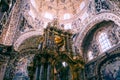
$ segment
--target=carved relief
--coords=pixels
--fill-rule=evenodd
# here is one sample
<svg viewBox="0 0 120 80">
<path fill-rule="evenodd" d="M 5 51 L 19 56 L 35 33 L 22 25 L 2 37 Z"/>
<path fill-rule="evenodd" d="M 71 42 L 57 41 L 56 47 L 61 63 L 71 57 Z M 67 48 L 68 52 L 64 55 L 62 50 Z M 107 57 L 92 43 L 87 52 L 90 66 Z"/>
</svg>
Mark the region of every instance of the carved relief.
<svg viewBox="0 0 120 80">
<path fill-rule="evenodd" d="M 20 1 L 17 1 L 15 4 L 15 5 L 12 10 L 11 13 L 11 14 L 8 20 L 6 21 L 8 21 L 5 26 L 6 28 L 7 25 L 7 28 L 5 29 L 8 29 L 4 31 L 8 31 L 9 33 L 6 32 L 6 33 L 5 37 L 8 39 L 4 40 L 4 44 L 9 45 L 11 45 L 12 44 L 15 32 L 17 29 L 16 30 L 18 23 L 20 12 L 20 7 L 19 9 L 20 5 Z"/>
<path fill-rule="evenodd" d="M 101 76 L 100 78 L 103 80 L 119 80 L 120 78 L 120 58 L 118 57 L 115 58 L 110 60 L 109 60 L 105 63 L 103 65 L 100 70 Z"/>
<path fill-rule="evenodd" d="M 109 0 L 113 3 L 114 7 L 116 4 L 120 9 L 120 0 Z"/>
<path fill-rule="evenodd" d="M 76 30 L 76 32 L 79 32 L 79 35 L 77 39 L 76 38 L 76 43 L 79 44 L 81 44 L 78 46 L 83 46 L 81 45 L 83 41 L 87 33 L 88 31 L 89 33 L 89 30 L 93 28 L 94 25 L 101 22 L 105 20 L 108 21 L 109 20 L 113 21 L 118 25 L 120 25 L 120 24 L 119 20 L 120 22 L 119 17 L 112 13 L 102 13 L 95 16 L 96 15 L 94 15 L 88 18 L 87 17 L 88 21 L 84 21 L 84 23 L 81 23 L 80 26 L 85 26 L 81 28 L 83 29 Z M 117 12 L 116 11 L 116 13 L 117 13 Z"/>
<path fill-rule="evenodd" d="M 25 10 L 29 11 L 30 9 L 30 4 L 28 3 L 26 3 L 24 7 Z"/>
<path fill-rule="evenodd" d="M 93 1 L 89 1 L 88 10 L 87 11 L 89 14 L 94 13 L 95 13 L 94 2 Z"/>
<path fill-rule="evenodd" d="M 13 66 L 14 66 L 13 78 L 10 80 L 19 80 L 17 79 L 24 80 L 29 80 L 29 74 L 28 76 L 29 71 L 28 73 L 28 67 L 32 65 L 31 64 L 33 61 L 34 55 L 30 54 L 31 53 L 27 51 L 27 53 L 25 52 L 26 53 L 21 53 L 16 59 L 14 62 Z M 32 74 L 32 73 L 31 72 L 31 74 Z"/>
<path fill-rule="evenodd" d="M 4 26 L 0 25 L 0 36 L 2 33 L 2 27 Z"/>
<path fill-rule="evenodd" d="M 113 25 L 117 27 L 116 28 L 115 32 L 118 39 L 120 40 L 120 27 L 117 25 Z"/>
<path fill-rule="evenodd" d="M 120 27 L 118 25 L 114 24 L 109 28 L 108 33 L 108 37 L 110 40 L 112 44 L 116 44 L 119 43 L 120 39 Z"/>
<path fill-rule="evenodd" d="M 98 44 L 94 41 L 91 43 L 90 50 L 91 52 L 92 50 L 92 55 L 94 58 L 98 56 L 99 54 L 99 48 Z"/>
<path fill-rule="evenodd" d="M 37 18 L 36 17 L 34 23 L 36 27 L 34 28 L 38 29 L 41 29 L 44 25 L 44 21 Z"/>
<path fill-rule="evenodd" d="M 19 79 L 23 80 L 21 79 L 25 80 L 23 79 L 29 80 L 28 74 L 27 67 L 28 60 L 26 59 L 22 59 L 22 60 L 18 62 L 20 63 L 18 63 L 15 71 L 15 75 L 13 79 L 14 80 Z"/>
<path fill-rule="evenodd" d="M 29 30 L 33 28 L 32 26 L 28 24 L 27 20 L 23 17 L 21 16 L 20 26 L 19 27 L 19 31 L 24 32 Z"/>
<path fill-rule="evenodd" d="M 90 11 L 91 13 L 92 7 L 92 1 L 89 2 L 88 11 Z"/>
<path fill-rule="evenodd" d="M 110 7 L 107 1 L 105 0 L 95 0 L 95 7 L 97 12 L 101 12 L 103 10 L 109 10 L 110 8 Z"/>
<path fill-rule="evenodd" d="M 78 19 L 72 22 L 72 26 L 73 28 L 77 28 L 80 27 L 81 21 L 81 19 L 79 17 Z"/>
<path fill-rule="evenodd" d="M 115 31 L 116 30 L 112 29 L 108 31 L 108 37 L 111 42 L 111 44 L 117 44 L 118 43 L 118 39 L 115 33 Z"/>
<path fill-rule="evenodd" d="M 28 12 L 31 8 L 30 1 L 28 0 L 22 0 L 22 7 L 21 5 L 22 9 L 21 7 L 23 13 L 26 12 Z"/>
<path fill-rule="evenodd" d="M 86 64 L 85 71 L 87 80 L 92 80 L 94 79 L 89 79 L 95 75 L 96 62 L 92 62 L 91 64 L 87 65 Z"/>
</svg>

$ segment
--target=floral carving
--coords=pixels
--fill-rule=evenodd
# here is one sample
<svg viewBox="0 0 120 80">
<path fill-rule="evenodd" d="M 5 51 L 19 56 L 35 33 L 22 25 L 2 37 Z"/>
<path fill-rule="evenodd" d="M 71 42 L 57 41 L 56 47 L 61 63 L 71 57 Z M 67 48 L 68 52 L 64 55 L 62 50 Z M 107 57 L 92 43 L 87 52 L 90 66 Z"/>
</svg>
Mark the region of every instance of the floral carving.
<svg viewBox="0 0 120 80">
<path fill-rule="evenodd" d="M 116 35 L 114 31 L 113 30 L 109 30 L 108 33 L 108 37 L 112 44 L 117 44 L 118 42 L 117 36 Z"/>
<path fill-rule="evenodd" d="M 93 41 L 90 47 L 90 49 L 92 52 L 93 57 L 97 57 L 99 54 L 99 48 L 98 44 L 94 41 Z"/>
</svg>

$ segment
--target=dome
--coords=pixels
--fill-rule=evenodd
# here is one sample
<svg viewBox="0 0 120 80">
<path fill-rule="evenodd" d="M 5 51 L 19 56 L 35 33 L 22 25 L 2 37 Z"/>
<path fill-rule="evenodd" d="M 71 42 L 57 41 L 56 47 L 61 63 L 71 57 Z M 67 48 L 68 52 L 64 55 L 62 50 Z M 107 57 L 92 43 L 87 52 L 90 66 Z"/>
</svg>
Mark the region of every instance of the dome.
<svg viewBox="0 0 120 80">
<path fill-rule="evenodd" d="M 84 8 L 86 4 L 86 0 L 30 0 L 34 10 L 37 16 L 39 15 L 39 16 L 44 18 L 48 20 L 53 20 L 55 18 L 59 18 L 57 19 L 61 21 L 68 20 L 74 17 L 80 12 L 82 12 L 80 11 L 84 9 L 82 8 Z"/>
</svg>

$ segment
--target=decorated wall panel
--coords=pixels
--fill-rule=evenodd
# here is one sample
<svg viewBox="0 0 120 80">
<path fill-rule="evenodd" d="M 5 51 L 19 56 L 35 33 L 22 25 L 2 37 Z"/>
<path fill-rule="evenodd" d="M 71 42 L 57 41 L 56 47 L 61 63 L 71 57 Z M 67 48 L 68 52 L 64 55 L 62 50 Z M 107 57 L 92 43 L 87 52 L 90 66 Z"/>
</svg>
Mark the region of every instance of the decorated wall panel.
<svg viewBox="0 0 120 80">
<path fill-rule="evenodd" d="M 86 64 L 85 68 L 85 72 L 86 80 L 119 80 L 120 78 L 119 73 L 120 75 L 120 52 L 119 54 L 120 50 L 119 51 L 120 47 L 118 45 L 117 47 L 113 49 L 110 51 L 109 50 L 109 55 L 106 54 L 102 56 L 99 56 L 98 58 L 91 61 Z"/>
<path fill-rule="evenodd" d="M 120 57 L 114 57 L 116 58 L 112 58 L 104 63 L 101 67 L 100 71 L 101 77 L 102 80 L 119 80 L 120 78 Z"/>
</svg>

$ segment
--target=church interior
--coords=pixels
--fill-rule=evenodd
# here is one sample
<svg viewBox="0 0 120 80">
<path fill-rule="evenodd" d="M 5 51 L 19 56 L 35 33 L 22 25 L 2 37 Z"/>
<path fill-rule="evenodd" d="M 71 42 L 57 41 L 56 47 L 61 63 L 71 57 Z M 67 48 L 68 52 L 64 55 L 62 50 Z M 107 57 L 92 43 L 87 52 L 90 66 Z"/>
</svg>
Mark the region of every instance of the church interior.
<svg viewBox="0 0 120 80">
<path fill-rule="evenodd" d="M 120 80 L 120 0 L 0 0 L 0 80 Z"/>
</svg>

